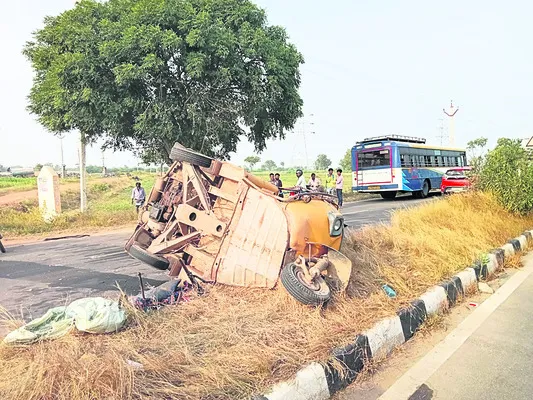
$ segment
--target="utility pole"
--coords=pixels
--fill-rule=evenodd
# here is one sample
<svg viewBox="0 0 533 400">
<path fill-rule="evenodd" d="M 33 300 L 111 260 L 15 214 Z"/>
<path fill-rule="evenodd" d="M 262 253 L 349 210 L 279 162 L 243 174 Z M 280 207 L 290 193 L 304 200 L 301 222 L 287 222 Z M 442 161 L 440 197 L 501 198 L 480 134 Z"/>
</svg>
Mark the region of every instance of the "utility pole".
<svg viewBox="0 0 533 400">
<path fill-rule="evenodd" d="M 105 164 L 105 152 L 106 151 L 102 150 L 102 175 L 106 176 L 107 170 Z"/>
<path fill-rule="evenodd" d="M 297 142 L 294 147 L 293 154 L 301 155 L 299 139 L 300 134 L 302 136 L 304 148 L 305 164 L 303 167 L 305 169 L 309 169 L 309 163 L 307 145 L 307 133 L 308 133 L 306 116 L 304 116 L 299 122 L 295 132 L 297 136 Z M 310 129 L 309 133 L 313 134 L 315 133 L 314 128 L 314 122 L 313 120 L 314 114 L 309 114 L 311 121 L 310 123 L 309 121 Z"/>
<path fill-rule="evenodd" d="M 60 174 L 62 179 L 64 179 L 66 176 L 66 167 L 64 161 L 64 157 L 63 140 L 65 136 L 62 132 L 58 137 L 60 139 L 61 159 L 61 170 Z"/>
<path fill-rule="evenodd" d="M 87 208 L 87 184 L 86 179 L 87 181 L 86 170 L 86 138 L 83 132 L 80 131 L 79 161 L 80 173 L 80 212 L 86 212 Z"/>
<path fill-rule="evenodd" d="M 443 109 L 444 114 L 446 114 L 449 118 L 449 127 L 448 132 L 449 138 L 449 142 L 451 146 L 455 146 L 455 118 L 454 118 L 456 114 L 459 110 L 459 107 L 455 108 L 453 104 L 453 101 L 450 102 L 450 106 L 449 110 Z"/>
<path fill-rule="evenodd" d="M 80 131 L 79 156 L 80 180 L 80 212 L 86 212 L 87 208 L 87 187 L 86 164 L 86 138 L 83 132 Z M 74 0 L 75 7 L 80 0 Z"/>
<path fill-rule="evenodd" d="M 445 133 L 444 123 L 444 119 L 443 118 L 439 118 L 440 124 L 438 128 L 439 132 L 439 135 L 436 137 L 439 139 L 441 147 L 442 145 L 443 147 L 445 139 L 448 139 L 448 137 Z"/>
</svg>

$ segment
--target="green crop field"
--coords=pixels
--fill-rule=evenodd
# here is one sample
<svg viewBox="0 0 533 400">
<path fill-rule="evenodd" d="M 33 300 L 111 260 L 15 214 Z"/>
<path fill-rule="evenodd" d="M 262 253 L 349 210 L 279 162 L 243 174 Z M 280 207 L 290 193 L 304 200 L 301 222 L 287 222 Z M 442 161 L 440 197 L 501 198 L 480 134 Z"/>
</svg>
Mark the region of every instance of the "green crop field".
<svg viewBox="0 0 533 400">
<path fill-rule="evenodd" d="M 0 193 L 5 193 L 11 191 L 21 191 L 35 189 L 37 186 L 37 178 L 35 177 L 21 178 L 23 177 L 0 177 Z"/>
</svg>

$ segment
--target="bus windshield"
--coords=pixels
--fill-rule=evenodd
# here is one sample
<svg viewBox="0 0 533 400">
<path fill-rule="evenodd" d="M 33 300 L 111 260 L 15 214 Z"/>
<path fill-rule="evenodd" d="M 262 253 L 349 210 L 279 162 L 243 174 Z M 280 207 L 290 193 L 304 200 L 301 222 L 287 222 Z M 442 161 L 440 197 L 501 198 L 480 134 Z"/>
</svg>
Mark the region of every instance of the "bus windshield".
<svg viewBox="0 0 533 400">
<path fill-rule="evenodd" d="M 386 166 L 390 166 L 390 151 L 387 149 L 382 149 L 380 150 L 366 151 L 362 152 L 358 152 L 357 158 L 358 162 L 358 167 L 359 169 L 371 167 Z"/>
</svg>

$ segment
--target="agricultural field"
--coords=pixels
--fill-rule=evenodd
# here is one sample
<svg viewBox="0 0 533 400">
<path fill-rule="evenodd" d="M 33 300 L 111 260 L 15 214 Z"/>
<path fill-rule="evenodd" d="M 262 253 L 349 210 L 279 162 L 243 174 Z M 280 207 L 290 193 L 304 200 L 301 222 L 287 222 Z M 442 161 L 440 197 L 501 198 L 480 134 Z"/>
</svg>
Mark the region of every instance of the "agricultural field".
<svg viewBox="0 0 533 400">
<path fill-rule="evenodd" d="M 131 204 L 131 191 L 136 182 L 131 177 L 123 176 L 122 177 L 100 178 L 89 179 L 88 190 L 88 211 L 83 214 L 79 212 L 79 191 L 75 183 L 62 182 L 61 191 L 62 214 L 49 223 L 43 221 L 38 205 L 38 201 L 36 197 L 5 206 L 0 208 L 0 230 L 5 236 L 12 237 L 31 235 L 39 235 L 49 233 L 107 227 L 118 227 L 134 223 L 137 217 L 134 208 Z M 138 174 L 147 193 L 147 195 L 155 179 L 155 174 Z"/>
</svg>

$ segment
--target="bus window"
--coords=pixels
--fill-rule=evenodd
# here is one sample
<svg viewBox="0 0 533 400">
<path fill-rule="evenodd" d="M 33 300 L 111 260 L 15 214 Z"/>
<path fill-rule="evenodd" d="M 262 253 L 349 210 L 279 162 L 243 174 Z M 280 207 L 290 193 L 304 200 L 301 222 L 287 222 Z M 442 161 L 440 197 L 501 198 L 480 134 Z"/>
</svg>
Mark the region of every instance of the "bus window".
<svg viewBox="0 0 533 400">
<path fill-rule="evenodd" d="M 388 149 L 386 150 L 381 150 L 361 152 L 357 154 L 358 166 L 359 169 L 364 168 L 380 166 L 390 166 L 390 153 Z"/>
</svg>

